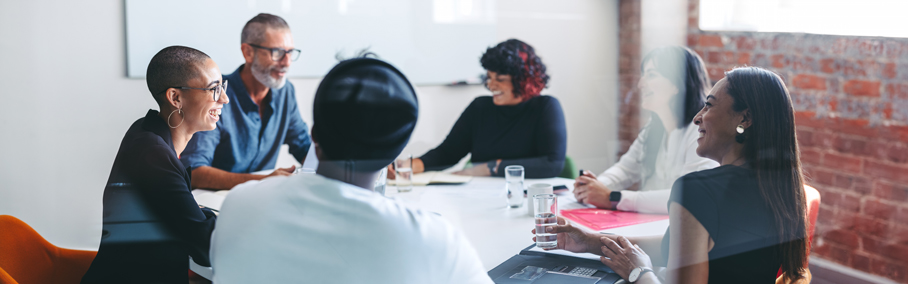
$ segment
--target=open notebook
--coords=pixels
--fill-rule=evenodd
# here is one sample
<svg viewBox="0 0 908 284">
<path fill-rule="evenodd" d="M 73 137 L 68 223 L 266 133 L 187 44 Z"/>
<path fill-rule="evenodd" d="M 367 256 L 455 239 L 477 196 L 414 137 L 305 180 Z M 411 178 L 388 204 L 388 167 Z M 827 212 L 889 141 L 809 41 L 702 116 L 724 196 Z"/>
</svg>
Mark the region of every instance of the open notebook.
<svg viewBox="0 0 908 284">
<path fill-rule="evenodd" d="M 440 184 L 461 184 L 466 183 L 472 180 L 472 176 L 457 175 L 446 173 L 434 171 L 430 171 L 412 175 L 412 181 L 414 186 L 422 186 Z M 396 185 L 396 181 L 393 179 L 389 179 L 387 183 L 389 185 Z"/>
</svg>

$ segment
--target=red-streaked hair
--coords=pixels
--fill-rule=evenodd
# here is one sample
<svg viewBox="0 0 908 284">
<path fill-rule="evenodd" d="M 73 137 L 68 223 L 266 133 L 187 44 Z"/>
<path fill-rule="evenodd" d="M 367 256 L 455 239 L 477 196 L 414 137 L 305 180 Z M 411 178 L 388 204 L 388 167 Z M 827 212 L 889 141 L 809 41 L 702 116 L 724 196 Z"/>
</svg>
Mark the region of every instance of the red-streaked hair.
<svg viewBox="0 0 908 284">
<path fill-rule="evenodd" d="M 550 77 L 546 73 L 546 67 L 541 60 L 536 54 L 533 47 L 517 39 L 510 39 L 493 47 L 488 48 L 479 61 L 486 70 L 513 77 L 512 82 L 514 95 L 521 98 L 525 101 L 533 97 L 540 95 L 542 90 L 547 87 L 547 83 Z"/>
</svg>

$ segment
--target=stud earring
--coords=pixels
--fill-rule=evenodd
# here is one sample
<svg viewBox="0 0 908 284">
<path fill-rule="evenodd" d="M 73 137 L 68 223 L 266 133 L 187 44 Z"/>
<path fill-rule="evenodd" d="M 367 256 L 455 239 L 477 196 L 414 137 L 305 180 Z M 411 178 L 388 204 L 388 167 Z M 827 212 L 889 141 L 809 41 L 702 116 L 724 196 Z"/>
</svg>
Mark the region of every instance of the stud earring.
<svg viewBox="0 0 908 284">
<path fill-rule="evenodd" d="M 744 129 L 743 125 L 738 125 L 736 128 L 736 132 L 739 134 L 743 134 L 745 129 Z"/>
</svg>

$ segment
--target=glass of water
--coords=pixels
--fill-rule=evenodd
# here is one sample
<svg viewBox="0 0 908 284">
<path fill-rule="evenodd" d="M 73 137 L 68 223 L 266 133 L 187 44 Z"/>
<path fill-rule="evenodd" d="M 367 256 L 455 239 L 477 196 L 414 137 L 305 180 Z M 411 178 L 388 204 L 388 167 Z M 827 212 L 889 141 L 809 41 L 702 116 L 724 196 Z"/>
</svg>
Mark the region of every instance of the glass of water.
<svg viewBox="0 0 908 284">
<path fill-rule="evenodd" d="M 386 187 L 387 181 L 387 167 L 385 167 L 380 170 L 377 178 L 373 186 L 373 191 L 377 192 L 383 195 L 385 194 Z"/>
<path fill-rule="evenodd" d="M 412 180 L 412 155 L 408 154 L 403 158 L 399 159 L 394 162 L 395 176 L 395 182 L 397 186 L 398 192 L 407 192 L 411 191 L 413 187 Z"/>
<path fill-rule="evenodd" d="M 525 174 L 524 167 L 519 165 L 513 165 L 505 167 L 505 176 L 507 184 L 506 186 L 508 191 L 508 204 L 510 208 L 518 208 L 523 205 L 524 197 L 523 193 L 524 189 L 524 178 Z"/>
<path fill-rule="evenodd" d="M 545 228 L 557 225 L 557 216 L 558 212 L 557 199 L 554 194 L 538 194 L 533 196 L 532 200 L 536 215 L 535 216 L 536 246 L 544 249 L 557 247 L 557 235 L 552 233 L 546 233 Z"/>
</svg>

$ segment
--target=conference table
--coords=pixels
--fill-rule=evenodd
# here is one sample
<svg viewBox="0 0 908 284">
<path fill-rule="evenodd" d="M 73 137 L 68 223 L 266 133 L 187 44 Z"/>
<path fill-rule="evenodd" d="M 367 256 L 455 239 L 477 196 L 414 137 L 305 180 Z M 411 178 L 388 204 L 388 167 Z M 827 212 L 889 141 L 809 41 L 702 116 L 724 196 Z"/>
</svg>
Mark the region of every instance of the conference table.
<svg viewBox="0 0 908 284">
<path fill-rule="evenodd" d="M 534 227 L 534 218 L 529 215 L 526 200 L 520 208 L 510 208 L 507 203 L 505 184 L 504 178 L 492 177 L 475 177 L 464 184 L 415 186 L 408 192 L 398 192 L 397 187 L 390 185 L 386 186 L 385 196 L 403 203 L 412 208 L 432 212 L 440 215 L 456 227 L 460 229 L 475 249 L 486 270 L 490 270 L 518 253 L 523 249 L 533 244 L 531 231 Z M 569 191 L 557 195 L 559 210 L 585 208 L 590 206 L 577 202 L 573 195 L 573 180 L 564 178 L 549 178 L 545 179 L 525 179 L 525 187 L 537 183 L 568 186 Z M 608 229 L 601 232 L 627 236 L 639 236 L 662 235 L 668 226 L 668 219 L 658 221 Z M 204 196 L 211 197 L 212 191 L 202 190 L 194 190 L 193 192 L 200 204 L 215 207 L 207 204 L 210 200 L 202 200 Z M 192 269 L 202 276 L 210 279 L 211 272 L 210 268 L 201 267 L 190 261 Z M 230 191 L 215 192 L 225 197 Z"/>
</svg>

